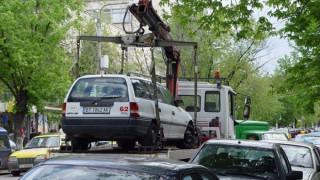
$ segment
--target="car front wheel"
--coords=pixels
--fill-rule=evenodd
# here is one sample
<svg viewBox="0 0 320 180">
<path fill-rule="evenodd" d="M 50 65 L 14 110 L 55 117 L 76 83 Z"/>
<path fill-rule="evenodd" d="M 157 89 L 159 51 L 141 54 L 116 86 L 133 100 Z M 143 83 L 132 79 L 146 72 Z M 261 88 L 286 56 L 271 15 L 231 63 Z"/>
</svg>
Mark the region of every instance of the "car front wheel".
<svg viewBox="0 0 320 180">
<path fill-rule="evenodd" d="M 19 176 L 21 172 L 19 171 L 11 171 L 11 174 L 14 176 Z"/>
</svg>

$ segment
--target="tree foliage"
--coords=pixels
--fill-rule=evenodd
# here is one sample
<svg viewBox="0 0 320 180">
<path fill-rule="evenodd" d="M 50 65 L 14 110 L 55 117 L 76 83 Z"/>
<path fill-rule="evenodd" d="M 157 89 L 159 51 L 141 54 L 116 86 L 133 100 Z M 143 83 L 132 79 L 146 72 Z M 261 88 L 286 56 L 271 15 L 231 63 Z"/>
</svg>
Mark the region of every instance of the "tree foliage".
<svg viewBox="0 0 320 180">
<path fill-rule="evenodd" d="M 67 38 L 71 27 L 75 26 L 77 22 L 77 18 L 72 18 L 78 16 L 78 11 L 82 4 L 82 0 L 68 0 L 64 1 L 56 0 L 30 0 L 24 1 L 16 0 L 8 1 L 0 0 L 0 65 L 1 69 L 0 74 L 0 79 L 10 91 L 16 99 L 14 116 L 15 130 L 17 136 L 23 120 L 30 107 L 35 106 L 41 109 L 49 102 L 54 102 L 65 94 L 69 82 L 66 74 L 71 64 L 68 59 L 66 51 L 61 44 L 63 40 Z"/>
<path fill-rule="evenodd" d="M 320 56 L 320 36 L 319 32 L 320 20 L 319 11 L 320 5 L 320 1 L 303 0 L 303 1 L 278 0 L 274 1 L 270 1 L 267 3 L 275 9 L 269 13 L 269 14 L 281 20 L 285 20 L 286 22 L 285 27 L 280 31 L 283 37 L 286 37 L 295 42 L 296 46 L 294 55 L 293 53 L 291 57 L 291 65 L 285 68 L 286 76 L 285 84 L 281 88 L 294 92 L 298 101 L 303 108 L 304 112 L 311 114 L 315 113 L 314 108 L 314 104 L 320 100 L 320 62 L 319 64 Z"/>
</svg>

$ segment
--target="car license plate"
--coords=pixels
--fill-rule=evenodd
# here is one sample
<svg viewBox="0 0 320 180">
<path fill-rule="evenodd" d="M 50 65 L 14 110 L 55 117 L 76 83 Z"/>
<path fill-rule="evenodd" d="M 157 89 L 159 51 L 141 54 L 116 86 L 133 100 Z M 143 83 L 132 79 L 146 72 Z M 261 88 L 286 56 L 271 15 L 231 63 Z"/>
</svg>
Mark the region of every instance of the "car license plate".
<svg viewBox="0 0 320 180">
<path fill-rule="evenodd" d="M 33 166 L 33 164 L 21 164 L 20 163 L 19 168 L 32 168 Z"/>
<path fill-rule="evenodd" d="M 97 114 L 95 113 L 100 114 L 109 114 L 110 112 L 110 107 L 84 107 L 83 109 L 83 113 L 88 114 Z"/>
</svg>

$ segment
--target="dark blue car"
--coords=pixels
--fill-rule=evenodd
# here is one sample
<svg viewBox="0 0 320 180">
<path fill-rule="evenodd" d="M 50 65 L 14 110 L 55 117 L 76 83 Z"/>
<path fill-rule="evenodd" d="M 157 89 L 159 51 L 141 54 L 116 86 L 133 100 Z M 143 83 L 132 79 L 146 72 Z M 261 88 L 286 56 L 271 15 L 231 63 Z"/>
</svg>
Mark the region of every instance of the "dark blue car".
<svg viewBox="0 0 320 180">
<path fill-rule="evenodd" d="M 209 170 L 203 166 L 191 164 L 185 162 L 159 158 L 155 158 L 140 156 L 130 156 L 119 154 L 115 155 L 103 154 L 88 154 L 84 155 L 62 156 L 50 159 L 44 162 L 39 164 L 27 172 L 20 180 L 87 180 L 91 179 L 108 180 L 154 180 L 219 180 L 219 178 Z"/>
<path fill-rule="evenodd" d="M 10 145 L 7 131 L 4 128 L 0 127 L 0 169 L 7 169 L 7 162 L 8 158 L 11 153 L 11 149 Z"/>
</svg>

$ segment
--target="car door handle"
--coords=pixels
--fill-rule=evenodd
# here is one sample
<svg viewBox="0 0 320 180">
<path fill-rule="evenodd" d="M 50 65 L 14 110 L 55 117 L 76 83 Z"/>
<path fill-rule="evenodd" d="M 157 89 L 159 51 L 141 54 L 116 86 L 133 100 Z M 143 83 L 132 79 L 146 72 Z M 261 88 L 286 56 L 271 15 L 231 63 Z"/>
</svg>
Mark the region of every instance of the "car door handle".
<svg viewBox="0 0 320 180">
<path fill-rule="evenodd" d="M 161 108 L 158 108 L 158 111 L 161 112 Z"/>
<path fill-rule="evenodd" d="M 175 113 L 176 112 L 172 111 L 172 115 L 175 115 Z"/>
</svg>

